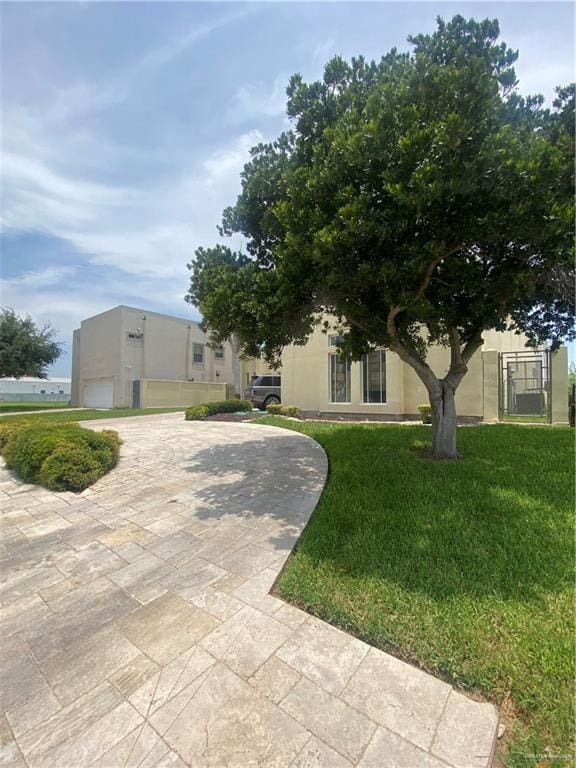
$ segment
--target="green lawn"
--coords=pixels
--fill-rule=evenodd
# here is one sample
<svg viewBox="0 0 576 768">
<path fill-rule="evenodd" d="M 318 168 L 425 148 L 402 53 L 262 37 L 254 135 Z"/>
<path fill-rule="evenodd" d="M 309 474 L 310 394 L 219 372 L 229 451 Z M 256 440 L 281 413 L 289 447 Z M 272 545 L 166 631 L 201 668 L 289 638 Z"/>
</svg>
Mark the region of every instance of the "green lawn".
<svg viewBox="0 0 576 768">
<path fill-rule="evenodd" d="M 469 427 L 459 429 L 460 462 L 436 462 L 422 457 L 422 448 L 431 433 L 424 427 L 385 425 L 352 425 L 286 421 L 278 417 L 265 417 L 257 422 L 299 430 L 316 439 L 326 450 L 330 463 L 329 477 L 322 498 L 276 586 L 281 596 L 379 647 L 481 694 L 498 704 L 509 718 L 509 745 L 503 761 L 511 767 L 572 765 L 565 757 L 544 762 L 522 755 L 543 753 L 546 746 L 559 755 L 572 755 L 574 665 L 574 433 L 565 428 L 531 428 L 508 425 Z"/>
<path fill-rule="evenodd" d="M 98 409 L 94 410 L 86 409 L 72 410 L 60 413 L 48 413 L 44 412 L 27 414 L 18 416 L 8 416 L 0 418 L 1 421 L 8 421 L 22 420 L 29 421 L 33 419 L 38 419 L 54 421 L 79 421 L 128 417 L 150 415 L 175 412 L 184 412 L 185 407 L 167 407 L 163 408 L 133 409 L 134 408 L 116 408 L 105 410 Z"/>
<path fill-rule="evenodd" d="M 68 403 L 34 402 L 13 402 L 0 401 L 0 415 L 7 413 L 18 411 L 34 411 L 58 409 L 70 407 Z"/>
</svg>

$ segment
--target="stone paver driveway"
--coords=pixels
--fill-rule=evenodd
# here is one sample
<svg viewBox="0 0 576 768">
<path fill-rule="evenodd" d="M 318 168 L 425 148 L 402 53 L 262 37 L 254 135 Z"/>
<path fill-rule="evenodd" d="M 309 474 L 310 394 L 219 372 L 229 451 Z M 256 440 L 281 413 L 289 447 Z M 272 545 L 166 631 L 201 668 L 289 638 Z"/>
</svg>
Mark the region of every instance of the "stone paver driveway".
<svg viewBox="0 0 576 768">
<path fill-rule="evenodd" d="M 0 593 L 2 641 L 2 765 L 42 768 L 181 768 L 185 766 L 220 768 L 341 768 L 359 765 L 363 768 L 479 768 L 489 765 L 498 717 L 490 704 L 473 702 L 438 680 L 282 602 L 268 593 L 319 498 L 327 470 L 325 454 L 312 440 L 292 432 L 248 424 L 188 423 L 173 414 L 93 423 L 94 428 L 117 427 L 125 442 L 119 467 L 81 495 L 59 494 L 16 483 L 3 468 L 0 482 L 3 533 Z"/>
</svg>

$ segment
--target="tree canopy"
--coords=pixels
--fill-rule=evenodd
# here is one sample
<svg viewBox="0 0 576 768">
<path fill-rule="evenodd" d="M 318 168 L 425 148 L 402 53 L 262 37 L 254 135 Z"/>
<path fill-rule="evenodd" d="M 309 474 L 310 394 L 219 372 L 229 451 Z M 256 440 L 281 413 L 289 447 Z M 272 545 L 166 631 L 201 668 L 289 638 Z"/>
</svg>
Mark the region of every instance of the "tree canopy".
<svg viewBox="0 0 576 768">
<path fill-rule="evenodd" d="M 0 315 L 0 377 L 10 377 L 19 378 L 25 376 L 35 377 L 43 379 L 47 378 L 45 367 L 55 362 L 62 352 L 60 344 L 54 340 L 55 331 L 48 325 L 40 330 L 29 315 L 24 318 L 17 316 L 12 309 L 3 309 Z"/>
<path fill-rule="evenodd" d="M 325 312 L 336 317 L 343 331 L 342 353 L 356 360 L 374 346 L 388 347 L 414 368 L 428 389 L 436 428 L 445 409 L 445 396 L 452 398 L 486 329 L 524 331 L 533 344 L 549 341 L 554 345 L 573 333 L 574 85 L 559 88 L 552 109 L 545 109 L 543 96 L 520 96 L 513 66 L 518 54 L 500 42 L 497 20 L 473 21 L 456 16 L 448 23 L 438 18 L 435 33 L 410 37 L 411 52 L 391 51 L 378 62 L 335 57 L 326 65 L 322 81 L 307 83 L 294 74 L 287 89 L 287 111 L 294 127 L 272 142 L 254 147 L 242 174 L 242 190 L 235 205 L 224 210 L 221 235 L 242 234 L 247 252 L 236 252 L 222 245 L 196 250 L 187 300 L 197 305 L 217 342 L 236 333 L 244 353 L 278 362 L 284 345 L 304 343 Z M 447 375 L 440 380 L 425 361 L 428 347 L 438 343 L 451 347 L 451 365 Z"/>
</svg>

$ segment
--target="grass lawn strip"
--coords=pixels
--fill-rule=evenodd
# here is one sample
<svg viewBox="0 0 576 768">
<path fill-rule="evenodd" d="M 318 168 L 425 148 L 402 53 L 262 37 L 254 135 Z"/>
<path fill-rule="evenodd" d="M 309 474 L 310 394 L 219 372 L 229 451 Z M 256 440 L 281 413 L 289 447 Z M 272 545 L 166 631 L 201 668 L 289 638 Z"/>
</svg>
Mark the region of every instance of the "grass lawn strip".
<svg viewBox="0 0 576 768">
<path fill-rule="evenodd" d="M 281 596 L 372 644 L 481 694 L 500 706 L 509 723 L 505 765 L 516 768 L 532 765 L 567 766 L 573 753 L 574 607 L 574 528 L 573 433 L 568 429 L 527 429 L 513 424 L 459 429 L 459 447 L 464 457 L 458 462 L 434 462 L 421 457 L 430 433 L 424 426 L 407 429 L 400 425 L 358 425 L 292 421 L 268 416 L 256 422 L 293 429 L 311 436 L 325 448 L 330 462 L 329 479 L 318 506 L 276 585 Z M 546 751 L 555 756 L 546 762 L 526 755 L 543 755 Z"/>
<path fill-rule="evenodd" d="M 0 401 L 0 415 L 7 413 L 19 411 L 32 411 L 51 410 L 71 407 L 68 403 L 34 402 L 27 401 L 23 402 L 18 402 L 12 401 L 8 402 L 4 401 Z"/>
<path fill-rule="evenodd" d="M 184 412 L 185 407 L 168 407 L 164 408 L 152 408 L 144 409 L 124 408 L 102 409 L 86 409 L 70 410 L 59 413 L 46 413 L 46 412 L 26 414 L 15 416 L 8 415 L 0 418 L 0 422 L 17 420 L 30 421 L 36 419 L 55 421 L 74 422 L 90 420 L 123 418 L 137 416 L 149 416 L 157 414 L 177 412 Z"/>
</svg>

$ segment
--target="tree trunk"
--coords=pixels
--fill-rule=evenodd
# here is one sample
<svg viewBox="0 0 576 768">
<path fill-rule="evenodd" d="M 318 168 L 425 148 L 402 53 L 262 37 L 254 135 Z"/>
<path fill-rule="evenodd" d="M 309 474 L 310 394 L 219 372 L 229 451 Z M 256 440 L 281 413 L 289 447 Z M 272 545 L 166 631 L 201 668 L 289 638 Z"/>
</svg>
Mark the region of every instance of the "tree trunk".
<svg viewBox="0 0 576 768">
<path fill-rule="evenodd" d="M 386 323 L 387 332 L 390 339 L 389 346 L 406 363 L 412 367 L 427 389 L 432 411 L 432 457 L 438 459 L 459 459 L 457 448 L 457 419 L 455 403 L 455 393 L 468 369 L 467 365 L 473 355 L 483 344 L 481 327 L 468 334 L 468 340 L 462 348 L 460 332 L 456 326 L 448 325 L 446 329 L 450 344 L 450 368 L 445 378 L 439 380 L 418 350 L 399 339 L 395 319 L 404 309 L 399 304 L 390 308 Z M 423 293 L 430 279 L 431 271 L 438 262 L 434 261 L 426 273 L 426 279 L 419 293 Z"/>
<path fill-rule="evenodd" d="M 229 339 L 232 350 L 232 362 L 234 391 L 237 397 L 242 398 L 242 387 L 239 355 L 241 346 L 237 336 L 233 334 Z"/>
<path fill-rule="evenodd" d="M 444 379 L 439 381 L 440 391 L 430 395 L 430 400 L 432 412 L 432 457 L 439 459 L 458 459 L 456 436 L 457 432 L 457 417 L 455 403 L 455 388 Z"/>
</svg>

